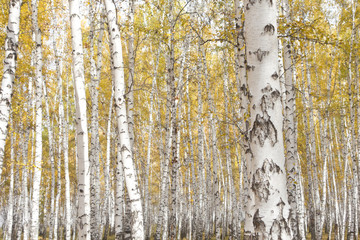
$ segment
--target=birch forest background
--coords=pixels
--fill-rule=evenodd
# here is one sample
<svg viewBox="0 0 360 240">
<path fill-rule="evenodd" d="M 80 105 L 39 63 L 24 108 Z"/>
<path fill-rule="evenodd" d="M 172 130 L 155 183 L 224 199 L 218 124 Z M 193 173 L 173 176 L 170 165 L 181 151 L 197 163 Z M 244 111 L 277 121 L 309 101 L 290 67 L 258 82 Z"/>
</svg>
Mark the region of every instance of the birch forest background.
<svg viewBox="0 0 360 240">
<path fill-rule="evenodd" d="M 0 0 L 0 69 L 2 69 L 0 95 L 0 239 L 93 239 L 188 239 L 359 239 L 360 213 L 360 155 L 359 20 L 360 8 L 358 0 L 101 0 Z"/>
</svg>

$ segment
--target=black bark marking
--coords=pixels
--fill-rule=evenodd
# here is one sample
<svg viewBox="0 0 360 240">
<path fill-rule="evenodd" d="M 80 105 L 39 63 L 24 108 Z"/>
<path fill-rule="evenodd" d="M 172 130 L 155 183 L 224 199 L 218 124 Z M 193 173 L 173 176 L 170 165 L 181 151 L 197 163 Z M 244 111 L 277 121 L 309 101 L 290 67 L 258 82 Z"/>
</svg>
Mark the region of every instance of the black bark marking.
<svg viewBox="0 0 360 240">
<path fill-rule="evenodd" d="M 256 0 L 249 0 L 249 2 L 252 6 L 253 5 L 256 3 Z"/>
<path fill-rule="evenodd" d="M 246 69 L 249 70 L 250 70 L 254 71 L 255 67 L 255 66 L 246 65 Z"/>
<path fill-rule="evenodd" d="M 277 218 L 274 221 L 270 229 L 270 233 L 271 239 L 282 239 L 282 236 L 291 236 L 291 233 L 290 228 L 287 221 L 286 220 L 283 216 L 283 211 L 285 204 L 281 198 L 280 199 L 279 204 L 275 205 L 279 207 L 279 214 Z"/>
<path fill-rule="evenodd" d="M 262 51 L 259 47 L 259 49 L 253 52 L 250 52 L 249 50 L 249 55 L 254 54 L 255 54 L 258 60 L 259 61 L 261 62 L 265 56 L 269 54 L 269 51 Z"/>
<path fill-rule="evenodd" d="M 258 208 L 254 215 L 253 220 L 253 224 L 255 229 L 256 235 L 255 234 L 254 239 L 267 239 L 267 235 L 266 228 L 264 221 L 262 221 L 262 218 L 259 213 L 259 209 Z"/>
<path fill-rule="evenodd" d="M 248 90 L 246 84 L 244 84 L 240 87 L 240 91 L 244 94 L 242 95 L 246 96 L 248 95 Z"/>
<path fill-rule="evenodd" d="M 262 96 L 260 105 L 263 112 L 264 112 L 269 109 L 274 109 L 274 105 L 280 95 L 280 92 L 276 89 L 273 91 L 272 87 L 268 84 L 267 87 L 266 87 L 261 90 L 264 95 Z"/>
<path fill-rule="evenodd" d="M 257 169 L 254 174 L 253 177 L 251 188 L 258 199 L 267 202 L 270 194 L 270 175 L 274 174 L 278 174 L 282 172 L 282 171 L 278 165 L 271 160 L 265 159 L 263 163 L 262 167 Z"/>
<path fill-rule="evenodd" d="M 278 78 L 278 73 L 276 71 L 270 76 L 275 80 Z"/>
<path fill-rule="evenodd" d="M 264 32 L 270 34 L 268 35 L 273 35 L 275 32 L 275 27 L 270 23 L 268 24 L 264 27 Z"/>
<path fill-rule="evenodd" d="M 270 189 L 269 191 L 270 186 L 270 182 L 268 180 L 264 180 L 265 177 L 263 172 L 259 171 L 259 168 L 253 176 L 253 179 L 251 188 L 255 194 L 256 197 L 266 202 L 268 201 L 268 198 L 270 194 Z"/>
<path fill-rule="evenodd" d="M 258 138 L 261 148 L 264 144 L 266 139 L 270 140 L 273 147 L 277 142 L 277 131 L 269 116 L 265 113 L 264 117 L 262 117 L 258 114 L 257 113 L 256 119 L 253 124 L 253 128 L 250 131 L 250 142 L 251 142 L 257 138 Z"/>
</svg>

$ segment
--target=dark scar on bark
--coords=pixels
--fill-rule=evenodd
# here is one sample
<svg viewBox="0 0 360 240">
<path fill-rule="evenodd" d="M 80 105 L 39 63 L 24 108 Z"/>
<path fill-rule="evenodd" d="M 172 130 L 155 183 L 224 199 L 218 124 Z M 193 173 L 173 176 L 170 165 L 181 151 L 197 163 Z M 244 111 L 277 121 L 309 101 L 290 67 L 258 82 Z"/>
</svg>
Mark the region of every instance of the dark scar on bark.
<svg viewBox="0 0 360 240">
<path fill-rule="evenodd" d="M 268 24 L 264 27 L 264 32 L 269 34 L 272 35 L 275 33 L 275 27 L 270 23 Z"/>
<path fill-rule="evenodd" d="M 263 147 L 266 139 L 269 139 L 273 147 L 277 142 L 277 131 L 274 125 L 267 114 L 263 117 L 258 114 L 257 114 L 251 130 L 250 131 L 250 142 L 258 138 L 261 147 Z"/>
</svg>

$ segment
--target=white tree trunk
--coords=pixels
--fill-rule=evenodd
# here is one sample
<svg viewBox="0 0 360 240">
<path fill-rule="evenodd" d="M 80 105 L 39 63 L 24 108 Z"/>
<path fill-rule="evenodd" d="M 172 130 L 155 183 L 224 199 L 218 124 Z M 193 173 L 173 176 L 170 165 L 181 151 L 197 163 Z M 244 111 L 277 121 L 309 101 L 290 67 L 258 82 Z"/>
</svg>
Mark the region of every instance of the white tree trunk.
<svg viewBox="0 0 360 240">
<path fill-rule="evenodd" d="M 3 161 L 5 153 L 5 149 L 6 139 L 8 128 L 8 124 L 11 107 L 11 101 L 13 90 L 13 85 L 15 77 L 16 69 L 17 52 L 18 44 L 19 31 L 20 19 L 20 8 L 23 0 L 11 0 L 9 6 L 9 16 L 8 25 L 6 29 L 5 48 L 5 53 L 3 73 L 0 92 L 0 181 L 3 167 Z"/>
<path fill-rule="evenodd" d="M 124 177 L 123 164 L 121 154 L 121 144 L 119 139 L 117 139 L 117 155 L 116 160 L 117 158 L 116 165 L 116 186 L 115 207 L 115 239 L 120 240 L 124 238 L 124 225 L 123 221 L 124 217 L 124 195 L 125 197 L 124 190 Z"/>
<path fill-rule="evenodd" d="M 129 30 L 128 49 L 128 53 L 129 75 L 127 85 L 128 83 L 127 100 L 127 115 L 129 131 L 131 146 L 132 147 L 131 151 L 134 151 L 134 120 L 133 116 L 134 102 L 133 93 L 134 83 L 135 67 L 135 63 L 134 40 L 134 4 L 135 0 L 129 0 L 129 12 L 128 16 L 129 22 Z"/>
<path fill-rule="evenodd" d="M 31 218 L 30 237 L 33 240 L 38 240 L 39 230 L 39 218 L 40 196 L 40 190 L 42 159 L 42 105 L 43 89 L 42 66 L 42 47 L 41 32 L 39 28 L 37 19 L 38 15 L 38 4 L 37 0 L 32 0 L 32 17 L 33 25 L 35 36 L 35 42 L 36 46 L 35 55 L 35 108 L 36 114 L 35 119 L 35 149 L 34 170 L 32 192 Z"/>
<path fill-rule="evenodd" d="M 293 233 L 293 239 L 305 239 L 305 234 L 303 224 L 303 220 L 297 216 L 298 202 L 299 196 L 297 195 L 300 181 L 297 160 L 297 133 L 296 124 L 295 95 L 294 67 L 292 58 L 293 52 L 292 44 L 289 36 L 283 40 L 283 52 L 284 68 L 285 82 L 284 121 L 286 149 L 286 159 L 287 181 L 287 190 L 289 203 L 291 207 L 289 215 L 289 223 Z M 290 22 L 291 18 L 289 4 L 287 0 L 282 0 L 282 9 L 287 21 Z M 288 35 L 290 30 L 287 30 Z"/>
<path fill-rule="evenodd" d="M 277 18 L 276 1 L 245 1 L 245 36 L 248 70 L 250 110 L 250 128 L 247 132 L 250 144 L 251 157 L 247 163 L 247 169 L 249 181 L 249 191 L 245 222 L 245 239 L 291 239 L 292 235 L 288 222 L 289 208 L 286 189 L 286 176 L 284 150 L 282 130 L 282 109 L 280 97 L 280 89 L 278 63 Z"/>
<path fill-rule="evenodd" d="M 10 167 L 10 175 L 9 194 L 7 206 L 7 215 L 6 220 L 7 218 L 5 232 L 4 236 L 4 240 L 10 240 L 12 236 L 13 224 L 14 203 L 14 159 L 14 134 L 11 134 L 11 142 L 10 159 L 10 163 L 9 161 Z"/>
<path fill-rule="evenodd" d="M 127 120 L 127 115 L 125 97 L 124 65 L 123 61 L 121 41 L 119 27 L 116 21 L 116 11 L 114 2 L 110 0 L 105 0 L 105 6 L 107 14 L 110 38 L 110 44 L 112 45 L 111 52 L 113 67 L 114 84 L 115 106 L 117 118 L 118 128 L 120 138 L 122 159 L 124 167 L 125 180 L 128 194 L 130 200 L 132 225 L 131 226 L 132 238 L 137 240 L 144 239 L 143 212 L 142 207 L 140 190 L 136 176 L 136 172 L 131 149 L 131 145 Z"/>
<path fill-rule="evenodd" d="M 145 200 L 144 209 L 145 233 L 145 237 L 149 237 L 151 227 L 150 214 L 150 194 L 149 183 L 150 173 L 151 151 L 152 144 L 153 122 L 153 113 L 154 97 L 156 85 L 157 73 L 160 57 L 160 48 L 157 53 L 156 57 L 152 82 L 152 86 L 150 96 L 149 122 L 148 136 L 146 165 L 145 184 Z"/>
<path fill-rule="evenodd" d="M 95 8 L 97 4 L 92 0 L 89 7 L 90 23 L 90 32 L 89 36 L 90 40 L 90 71 L 91 87 L 90 91 L 92 107 L 91 116 L 91 126 L 90 130 L 91 138 L 91 142 L 90 153 L 89 158 L 91 166 L 91 227 L 91 239 L 94 240 L 100 239 L 101 235 L 100 228 L 101 230 L 100 217 L 100 165 L 99 161 L 100 153 L 99 130 L 99 107 L 98 101 L 100 76 L 101 68 L 101 59 L 102 43 L 100 40 L 98 43 L 98 55 L 97 53 L 98 60 L 98 64 L 100 66 L 96 66 L 95 55 L 94 53 L 95 49 L 95 23 L 96 19 L 95 14 Z M 99 38 L 102 38 L 102 30 L 99 33 Z"/>
<path fill-rule="evenodd" d="M 78 233 L 78 238 L 82 240 L 84 239 L 89 240 L 91 236 L 90 235 L 90 183 L 88 147 L 88 131 L 87 122 L 85 86 L 83 52 L 81 27 L 80 10 L 80 0 L 69 0 L 70 8 L 70 21 L 72 41 L 73 76 L 75 83 L 75 93 L 76 115 L 76 144 L 78 164 Z"/>
<path fill-rule="evenodd" d="M 111 122 L 112 116 L 114 91 L 112 90 L 110 100 L 108 116 L 107 128 L 106 139 L 107 142 L 106 147 L 106 159 L 104 172 L 105 184 L 105 212 L 106 210 L 105 217 L 105 229 L 103 239 L 107 239 L 108 234 L 110 225 L 110 212 L 111 206 L 110 185 L 110 164 L 111 150 L 110 146 L 111 142 Z"/>
</svg>

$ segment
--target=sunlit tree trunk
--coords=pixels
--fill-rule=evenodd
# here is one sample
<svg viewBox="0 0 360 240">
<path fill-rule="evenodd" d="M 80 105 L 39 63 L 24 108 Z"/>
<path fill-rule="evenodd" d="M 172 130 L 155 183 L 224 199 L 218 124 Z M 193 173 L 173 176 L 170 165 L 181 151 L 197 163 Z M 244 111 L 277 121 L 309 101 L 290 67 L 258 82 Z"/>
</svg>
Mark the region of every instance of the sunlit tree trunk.
<svg viewBox="0 0 360 240">
<path fill-rule="evenodd" d="M 35 132 L 36 136 L 35 141 L 35 149 L 34 170 L 32 192 L 31 219 L 30 238 L 33 240 L 38 240 L 39 232 L 39 218 L 40 196 L 40 189 L 42 161 L 42 99 L 43 95 L 42 58 L 42 47 L 41 32 L 38 25 L 38 4 L 37 0 L 32 0 L 32 15 L 33 27 L 35 35 L 35 42 L 36 46 L 35 55 L 35 107 L 36 114 L 35 119 Z"/>
<path fill-rule="evenodd" d="M 237 235 L 240 236 L 241 232 L 242 225 L 244 218 L 244 213 L 247 199 L 246 197 L 248 193 L 248 180 L 246 167 L 245 163 L 250 156 L 249 145 L 246 139 L 246 124 L 248 117 L 248 105 L 249 107 L 248 90 L 246 67 L 245 52 L 243 25 L 242 14 L 241 14 L 244 8 L 240 0 L 235 0 L 234 4 L 235 10 L 236 43 L 235 50 L 235 75 L 237 87 L 238 94 L 240 103 L 238 114 L 240 119 L 239 124 L 240 130 L 240 134 L 239 143 L 241 147 L 240 151 L 241 157 L 241 167 L 239 166 L 241 170 L 239 180 L 240 180 L 239 187 L 239 222 L 237 225 Z"/>
<path fill-rule="evenodd" d="M 189 196 L 191 200 L 190 206 L 189 217 L 190 218 L 189 223 L 189 240 L 193 239 L 192 238 L 193 229 L 195 228 L 195 226 L 193 227 L 194 223 L 194 214 L 198 206 L 198 190 L 196 187 L 195 167 L 194 161 L 195 163 L 194 156 L 194 148 L 193 137 L 192 133 L 193 125 L 191 115 L 191 101 L 189 89 L 189 74 L 187 74 L 186 89 L 188 107 L 187 108 L 187 121 L 188 125 L 187 129 L 188 133 L 188 139 L 190 152 L 189 161 L 191 172 L 191 181 L 190 189 L 192 189 L 192 195 L 190 191 L 190 196 Z"/>
<path fill-rule="evenodd" d="M 54 234 L 53 232 L 54 239 L 58 239 L 59 228 L 61 227 L 60 222 L 60 210 L 61 212 L 60 205 L 60 198 L 62 186 L 61 182 L 62 180 L 61 175 L 62 157 L 61 159 L 62 147 L 62 142 L 63 140 L 61 131 L 63 127 L 62 124 L 62 119 L 60 119 L 59 123 L 60 131 L 59 136 L 57 158 L 58 159 L 57 164 L 57 192 L 55 200 L 55 213 L 54 230 Z"/>
<path fill-rule="evenodd" d="M 76 121 L 76 144 L 78 164 L 78 233 L 78 238 L 82 240 L 84 239 L 88 240 L 91 238 L 90 231 L 90 183 L 88 147 L 88 131 L 87 122 L 85 86 L 83 51 L 81 26 L 80 11 L 80 0 L 69 0 L 70 8 L 70 21 L 72 41 L 73 78 L 75 83 L 75 89 Z"/>
<path fill-rule="evenodd" d="M 30 130 L 28 126 L 25 123 L 24 128 L 24 139 L 22 151 L 22 155 L 24 167 L 22 169 L 22 205 L 21 205 L 23 213 L 23 240 L 28 240 L 29 236 L 29 206 L 28 185 L 28 170 L 26 166 L 27 166 L 28 162 L 28 146 Z M 24 109 L 27 110 L 26 106 Z"/>
<path fill-rule="evenodd" d="M 68 114 L 67 113 L 65 118 L 64 113 L 64 109 L 62 97 L 62 80 L 59 76 L 58 79 L 60 81 L 59 85 L 60 93 L 60 103 L 59 108 L 60 118 L 62 118 L 63 126 L 62 125 L 63 144 L 64 166 L 65 189 L 65 238 L 66 240 L 70 240 L 71 234 L 71 217 L 70 186 L 69 165 L 69 158 L 68 153 L 69 155 L 68 140 L 68 122 L 69 122 L 67 118 Z"/>
<path fill-rule="evenodd" d="M 223 88 L 224 96 L 224 113 L 225 135 L 225 155 L 227 174 L 227 178 L 228 186 L 227 186 L 229 194 L 228 207 L 228 215 L 229 231 L 230 229 L 229 235 L 233 237 L 235 233 L 234 218 L 237 215 L 233 211 L 234 206 L 236 206 L 236 200 L 233 179 L 232 166 L 232 162 L 230 154 L 230 139 L 229 116 L 229 95 L 228 97 L 229 91 L 229 79 L 227 65 L 227 60 L 226 51 L 223 52 L 224 74 Z"/>
<path fill-rule="evenodd" d="M 128 55 L 129 73 L 128 80 L 127 84 L 128 84 L 127 96 L 126 100 L 127 100 L 127 115 L 129 130 L 130 140 L 132 149 L 130 150 L 134 151 L 134 117 L 133 119 L 134 111 L 134 101 L 133 92 L 134 84 L 135 66 L 135 62 L 134 39 L 134 17 L 135 5 L 134 7 L 135 0 L 130 0 L 129 3 L 129 12 L 128 17 L 129 23 L 129 27 L 128 50 Z"/>
<path fill-rule="evenodd" d="M 98 102 L 100 75 L 101 70 L 102 50 L 102 40 L 98 41 L 98 52 L 97 56 L 98 64 L 96 64 L 95 53 L 95 23 L 96 19 L 95 14 L 95 8 L 97 4 L 91 0 L 89 13 L 90 17 L 90 32 L 89 36 L 90 40 L 90 78 L 91 84 L 90 93 L 92 106 L 91 107 L 91 128 L 90 126 L 91 141 L 89 158 L 91 165 L 91 189 L 90 187 L 91 195 L 90 199 L 91 201 L 91 239 L 96 240 L 100 239 L 101 235 L 100 228 L 101 230 L 100 217 L 100 165 L 99 161 L 100 153 L 99 130 L 99 106 Z M 99 39 L 101 40 L 103 32 L 100 25 Z"/>
<path fill-rule="evenodd" d="M 150 196 L 149 181 L 150 175 L 151 153 L 152 144 L 153 126 L 153 117 L 154 99 L 155 91 L 156 87 L 157 73 L 160 57 L 160 50 L 159 48 L 156 58 L 154 66 L 154 70 L 152 82 L 152 86 L 150 94 L 150 101 L 149 120 L 148 133 L 147 152 L 146 165 L 145 184 L 144 182 L 145 188 L 145 192 L 144 197 L 145 195 L 144 214 L 145 236 L 146 238 L 150 237 L 151 222 L 150 215 Z"/>
<path fill-rule="evenodd" d="M 106 142 L 106 157 L 104 173 L 105 183 L 105 227 L 103 236 L 103 240 L 107 240 L 108 234 L 109 236 L 110 220 L 111 198 L 110 193 L 110 167 L 111 147 L 110 148 L 111 140 L 111 125 L 113 105 L 113 97 L 114 92 L 112 88 L 112 90 L 110 100 L 108 115 L 107 125 Z"/>
<path fill-rule="evenodd" d="M 295 83 L 293 79 L 294 73 L 294 65 L 292 59 L 293 51 L 290 37 L 286 37 L 282 43 L 283 45 L 283 59 L 285 84 L 285 88 L 284 125 L 286 149 L 286 155 L 287 183 L 287 190 L 289 203 L 291 207 L 289 215 L 289 223 L 293 232 L 293 239 L 305 239 L 304 231 L 303 220 L 297 216 L 297 210 L 298 208 L 297 203 L 300 196 L 297 196 L 299 184 L 298 168 L 297 163 L 297 136 L 295 103 Z M 291 22 L 290 8 L 287 0 L 282 0 L 282 9 L 287 22 Z M 289 35 L 290 28 L 287 32 Z"/>
<path fill-rule="evenodd" d="M 16 70 L 17 53 L 18 44 L 20 21 L 20 8 L 23 0 L 11 0 L 9 4 L 9 13 L 8 24 L 6 29 L 5 48 L 5 54 L 2 80 L 1 84 L 0 105 L 0 181 L 3 168 L 3 161 L 5 153 L 5 148 L 6 138 L 8 130 L 8 123 L 10 114 L 11 106 L 11 101 Z"/>
<path fill-rule="evenodd" d="M 245 37 L 249 86 L 250 114 L 250 126 L 248 132 L 251 156 L 247 163 L 247 170 L 249 181 L 248 203 L 245 216 L 245 239 L 291 239 L 292 236 L 288 221 L 289 207 L 286 189 L 286 179 L 285 162 L 282 129 L 282 109 L 280 97 L 280 87 L 278 71 L 277 11 L 276 1 L 245 1 Z"/>
<path fill-rule="evenodd" d="M 117 118 L 118 128 L 121 146 L 121 153 L 123 164 L 126 186 L 130 202 L 131 212 L 131 221 L 132 219 L 131 228 L 132 238 L 138 240 L 144 238 L 143 213 L 140 190 L 136 176 L 135 165 L 133 159 L 133 154 L 131 150 L 131 144 L 127 119 L 125 96 L 124 65 L 122 55 L 122 49 L 119 28 L 116 21 L 116 11 L 114 2 L 110 0 L 105 0 L 105 5 L 107 16 L 110 38 L 110 44 L 112 45 L 111 52 L 113 67 L 114 85 L 115 107 Z"/>
<path fill-rule="evenodd" d="M 209 140 L 211 153 L 212 167 L 212 176 L 213 180 L 212 185 L 212 195 L 211 199 L 213 199 L 213 213 L 215 233 L 216 239 L 219 239 L 221 231 L 220 230 L 220 208 L 221 202 L 219 190 L 219 186 L 218 169 L 219 169 L 218 162 L 217 148 L 216 119 L 215 112 L 216 112 L 215 108 L 214 99 L 212 94 L 210 88 L 208 73 L 206 60 L 206 56 L 202 47 L 202 62 L 204 67 L 207 96 L 207 100 L 209 104 L 209 114 L 210 134 L 210 138 Z"/>
<path fill-rule="evenodd" d="M 55 172 L 54 152 L 53 145 L 53 134 L 52 127 L 50 121 L 50 115 L 48 99 L 47 92 L 46 84 L 44 84 L 45 107 L 46 112 L 45 119 L 46 126 L 48 130 L 49 146 L 49 154 L 51 169 L 51 185 L 50 189 L 51 193 L 50 200 L 50 212 L 49 233 L 49 239 L 53 239 L 55 215 L 54 216 L 55 196 L 55 179 L 56 181 Z"/>
<path fill-rule="evenodd" d="M 358 179 L 358 175 L 359 165 L 356 152 L 356 144 L 355 121 L 355 111 L 354 98 L 353 89 L 354 81 L 359 81 L 358 79 L 353 77 L 352 63 L 353 61 L 353 54 L 354 40 L 356 33 L 355 25 L 355 21 L 356 1 L 352 1 L 352 30 L 350 42 L 350 51 L 348 63 L 348 96 L 349 100 L 350 124 L 350 132 L 349 136 L 350 140 L 350 158 L 352 161 L 352 187 L 351 211 L 352 215 L 351 217 L 352 221 L 348 227 L 348 232 L 347 239 L 358 239 L 358 225 L 357 221 L 358 207 L 358 188 L 359 184 Z M 357 68 L 359 66 L 354 66 Z"/>
<path fill-rule="evenodd" d="M 124 238 L 124 195 L 125 197 L 124 190 L 124 178 L 123 163 L 121 155 L 121 144 L 119 139 L 117 139 L 117 146 L 116 167 L 116 186 L 115 207 L 115 239 L 120 240 Z"/>
<path fill-rule="evenodd" d="M 11 134 L 11 141 L 10 160 L 8 164 L 9 166 L 10 164 L 10 175 L 9 194 L 7 206 L 7 214 L 6 219 L 7 219 L 6 223 L 5 228 L 4 240 L 10 240 L 12 236 L 13 224 L 14 203 L 14 159 L 14 134 Z"/>
</svg>

